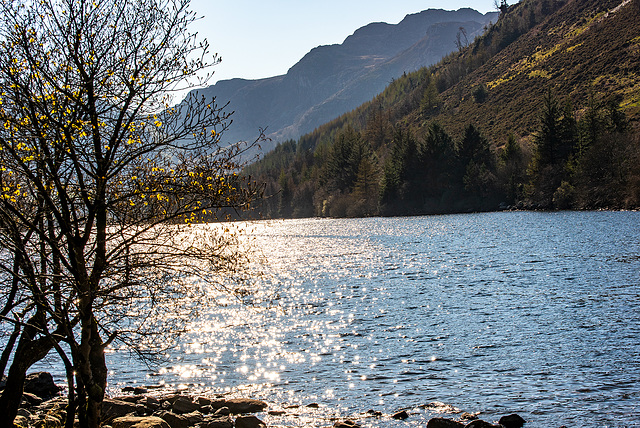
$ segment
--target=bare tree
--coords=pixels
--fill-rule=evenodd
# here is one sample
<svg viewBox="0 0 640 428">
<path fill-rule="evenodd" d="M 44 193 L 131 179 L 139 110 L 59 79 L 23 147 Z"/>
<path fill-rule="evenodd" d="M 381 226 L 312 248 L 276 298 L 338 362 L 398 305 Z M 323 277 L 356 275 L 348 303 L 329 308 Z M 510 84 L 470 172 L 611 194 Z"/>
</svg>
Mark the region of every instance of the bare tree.
<svg viewBox="0 0 640 428">
<path fill-rule="evenodd" d="M 71 398 L 75 389 L 81 427 L 98 427 L 107 380 L 104 351 L 112 342 L 136 343 L 136 334 L 148 339 L 159 331 L 140 321 L 151 314 L 172 311 L 173 331 L 178 332 L 188 295 L 211 286 L 227 287 L 230 292 L 236 291 L 230 283 L 217 281 L 221 274 L 231 276 L 241 270 L 243 260 L 237 237 L 227 229 L 197 225 L 245 208 L 259 195 L 259 187 L 237 174 L 246 146 L 222 144 L 221 136 L 230 123 L 229 114 L 213 100 L 194 94 L 172 108 L 170 92 L 182 89 L 186 78 L 193 78 L 219 61 L 188 29 L 195 16 L 188 8 L 190 0 L 41 0 L 9 0 L 0 5 L 0 237 L 4 249 L 0 252 L 1 320 L 13 331 L 0 362 L 13 354 L 8 383 L 0 399 L 0 426 L 10 426 L 18 407 L 25 372 L 32 363 L 56 348 L 68 370 Z M 73 411 L 66 424 L 73 425 Z"/>
<path fill-rule="evenodd" d="M 456 35 L 456 39 L 455 43 L 458 50 L 461 51 L 469 45 L 469 43 L 466 30 L 465 28 L 461 26 L 458 31 Z"/>
</svg>

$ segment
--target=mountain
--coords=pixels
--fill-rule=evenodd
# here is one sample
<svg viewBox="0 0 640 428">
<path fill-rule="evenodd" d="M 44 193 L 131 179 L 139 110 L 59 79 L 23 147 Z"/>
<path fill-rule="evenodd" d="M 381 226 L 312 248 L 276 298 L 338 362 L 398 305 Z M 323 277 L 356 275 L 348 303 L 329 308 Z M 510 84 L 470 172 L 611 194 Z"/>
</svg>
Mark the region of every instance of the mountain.
<svg viewBox="0 0 640 428">
<path fill-rule="evenodd" d="M 261 215 L 270 217 L 391 215 L 478 211 L 510 207 L 553 209 L 639 208 L 640 200 L 640 0 L 523 0 L 510 6 L 502 2 L 500 18 L 468 46 L 449 54 L 436 63 L 395 79 L 374 99 L 294 140 L 281 144 L 245 172 L 266 183 L 266 193 L 273 196 L 263 203 Z"/>
<path fill-rule="evenodd" d="M 295 138 L 369 100 L 382 91 L 391 80 L 424 66 L 432 64 L 456 48 L 456 37 L 462 27 L 469 40 L 482 31 L 484 26 L 497 19 L 497 13 L 482 14 L 471 9 L 461 9 L 457 11 L 429 10 L 406 16 L 399 24 L 373 23 L 359 29 L 341 44 L 322 46 L 313 49 L 288 71 L 286 75 L 256 80 L 233 79 L 218 82 L 202 91 L 207 97 L 214 96 L 221 101 L 230 101 L 229 109 L 235 111 L 231 128 L 225 132 L 225 139 L 230 142 L 254 140 L 260 128 L 266 128 L 268 136 L 275 141 Z"/>
</svg>

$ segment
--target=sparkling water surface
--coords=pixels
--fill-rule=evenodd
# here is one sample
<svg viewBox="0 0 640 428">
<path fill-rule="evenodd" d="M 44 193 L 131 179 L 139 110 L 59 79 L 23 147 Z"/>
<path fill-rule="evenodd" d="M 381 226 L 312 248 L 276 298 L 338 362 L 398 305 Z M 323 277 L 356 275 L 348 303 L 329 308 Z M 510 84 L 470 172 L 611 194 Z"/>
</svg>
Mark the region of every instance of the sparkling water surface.
<svg viewBox="0 0 640 428">
<path fill-rule="evenodd" d="M 272 426 L 332 426 L 332 417 L 351 417 L 368 427 L 423 426 L 433 416 L 457 418 L 460 411 L 479 412 L 481 418 L 491 422 L 506 414 L 517 413 L 529 422 L 524 427 L 640 427 L 640 212 L 509 212 L 495 213 L 399 218 L 289 220 L 252 223 L 252 235 L 262 252 L 268 272 L 260 281 L 262 290 L 277 297 L 269 307 L 246 307 L 229 298 L 222 306 L 205 307 L 176 348 L 168 354 L 169 363 L 150 368 L 119 351 L 108 354 L 111 392 L 116 393 L 125 385 L 164 385 L 166 389 L 185 388 L 195 392 L 232 394 L 266 399 L 273 408 L 287 408 L 288 416 L 259 415 Z M 369 408 L 388 415 L 405 408 L 411 416 L 405 421 L 367 416 Z M 305 407 L 318 402 L 319 409 Z"/>
</svg>

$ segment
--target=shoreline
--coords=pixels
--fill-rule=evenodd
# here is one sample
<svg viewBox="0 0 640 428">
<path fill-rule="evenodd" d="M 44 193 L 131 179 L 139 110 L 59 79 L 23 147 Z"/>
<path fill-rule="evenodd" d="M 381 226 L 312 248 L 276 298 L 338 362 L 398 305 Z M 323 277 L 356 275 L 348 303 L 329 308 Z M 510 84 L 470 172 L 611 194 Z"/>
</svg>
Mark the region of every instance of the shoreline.
<svg viewBox="0 0 640 428">
<path fill-rule="evenodd" d="M 349 416 L 331 414 L 327 407 L 317 403 L 278 405 L 254 398 L 230 398 L 225 395 L 206 396 L 201 394 L 193 394 L 186 390 L 166 391 L 154 393 L 152 388 L 140 387 L 123 387 L 121 395 L 105 398 L 102 409 L 102 428 L 260 428 L 270 426 L 316 426 L 340 428 L 358 428 L 365 424 L 371 427 L 415 421 L 415 413 L 409 408 L 401 409 L 389 414 L 371 409 L 363 413 Z M 63 389 L 54 384 L 51 375 L 45 372 L 34 374 L 47 379 L 40 391 L 31 388 L 23 394 L 23 401 L 14 424 L 20 428 L 42 427 L 51 428 L 63 428 L 67 417 L 67 397 L 61 394 L 51 395 L 51 391 Z M 479 418 L 479 413 L 467 413 L 441 403 L 432 403 L 420 407 L 434 410 L 433 414 L 444 413 L 457 413 L 455 418 L 437 416 L 430 418 L 426 424 L 427 428 L 520 428 L 527 422 L 515 413 L 502 416 L 498 421 L 489 422 Z"/>
</svg>

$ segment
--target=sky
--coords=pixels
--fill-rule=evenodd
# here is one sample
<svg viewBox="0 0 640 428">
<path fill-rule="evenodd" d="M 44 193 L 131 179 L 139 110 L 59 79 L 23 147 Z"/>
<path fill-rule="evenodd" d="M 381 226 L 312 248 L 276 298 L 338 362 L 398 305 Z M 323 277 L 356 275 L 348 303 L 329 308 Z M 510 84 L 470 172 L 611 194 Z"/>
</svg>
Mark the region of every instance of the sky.
<svg viewBox="0 0 640 428">
<path fill-rule="evenodd" d="M 493 0 L 311 0 L 191 0 L 191 8 L 201 18 L 193 24 L 192 31 L 197 31 L 200 37 L 209 40 L 211 52 L 219 54 L 223 61 L 213 68 L 214 73 L 208 85 L 220 80 L 235 78 L 257 79 L 284 74 L 308 52 L 316 46 L 340 43 L 357 29 L 371 22 L 384 22 L 395 24 L 401 21 L 407 14 L 416 13 L 430 8 L 452 10 L 467 7 L 483 12 L 496 11 Z M 512 4 L 515 0 L 507 2 Z"/>
</svg>

